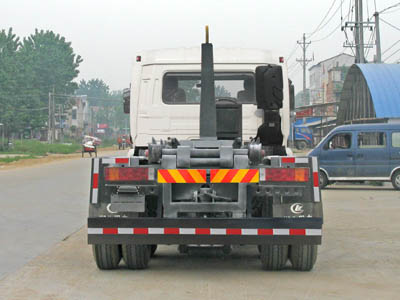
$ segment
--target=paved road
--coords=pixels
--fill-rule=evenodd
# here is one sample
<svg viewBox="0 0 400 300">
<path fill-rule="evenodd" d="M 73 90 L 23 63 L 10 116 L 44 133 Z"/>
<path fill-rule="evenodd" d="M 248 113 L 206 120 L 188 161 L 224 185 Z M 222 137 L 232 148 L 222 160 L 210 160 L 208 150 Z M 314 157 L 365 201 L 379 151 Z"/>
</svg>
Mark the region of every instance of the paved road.
<svg viewBox="0 0 400 300">
<path fill-rule="evenodd" d="M 293 271 L 289 268 L 280 272 L 264 272 L 261 268 L 256 248 L 247 246 L 234 249 L 229 257 L 213 251 L 198 251 L 188 256 L 178 254 L 175 247 L 169 246 L 160 247 L 155 258 L 150 262 L 149 269 L 142 271 L 129 271 L 122 265 L 119 270 L 109 271 L 99 271 L 94 264 L 90 248 L 86 243 L 86 233 L 84 228 L 52 248 L 0 282 L 0 299 L 159 299 L 346 299 L 399 299 L 400 291 L 400 220 L 400 193 L 388 187 L 354 187 L 341 186 L 324 190 L 323 195 L 325 219 L 323 244 L 320 248 L 318 260 L 314 270 L 306 273 Z M 86 204 L 81 214 L 86 214 Z M 79 191 L 82 196 L 86 191 Z"/>
<path fill-rule="evenodd" d="M 90 158 L 72 159 L 49 163 L 38 166 L 0 171 L 0 279 L 6 275 L 16 270 L 44 251 L 70 234 L 76 231 L 84 225 L 87 216 L 90 169 Z"/>
</svg>

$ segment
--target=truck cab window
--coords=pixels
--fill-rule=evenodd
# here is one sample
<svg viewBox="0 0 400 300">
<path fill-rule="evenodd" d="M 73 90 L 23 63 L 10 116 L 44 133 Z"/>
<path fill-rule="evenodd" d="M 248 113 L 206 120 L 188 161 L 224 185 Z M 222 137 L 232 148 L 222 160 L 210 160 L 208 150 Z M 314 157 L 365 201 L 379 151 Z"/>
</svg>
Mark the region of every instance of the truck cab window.
<svg viewBox="0 0 400 300">
<path fill-rule="evenodd" d="M 165 74 L 163 80 L 162 95 L 162 99 L 165 104 L 199 104 L 201 97 L 201 76 L 200 72 L 184 73 L 175 73 L 171 72 Z M 233 98 L 237 99 L 238 103 L 245 104 L 255 104 L 255 82 L 253 73 L 241 73 L 237 72 L 233 73 L 227 73 L 217 72 L 215 75 L 215 98 Z"/>
</svg>

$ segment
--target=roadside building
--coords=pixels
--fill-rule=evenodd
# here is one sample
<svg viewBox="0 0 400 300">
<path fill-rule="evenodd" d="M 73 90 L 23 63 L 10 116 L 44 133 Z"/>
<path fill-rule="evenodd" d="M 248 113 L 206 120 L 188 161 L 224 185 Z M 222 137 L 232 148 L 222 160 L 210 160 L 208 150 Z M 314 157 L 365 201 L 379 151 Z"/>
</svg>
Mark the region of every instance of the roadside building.
<svg viewBox="0 0 400 300">
<path fill-rule="evenodd" d="M 309 88 L 310 92 L 310 105 L 318 104 L 322 104 L 330 102 L 335 102 L 339 101 L 341 89 L 347 72 L 349 67 L 354 63 L 355 58 L 351 55 L 343 53 L 340 54 L 322 61 L 309 68 L 309 76 L 310 84 Z"/>
</svg>

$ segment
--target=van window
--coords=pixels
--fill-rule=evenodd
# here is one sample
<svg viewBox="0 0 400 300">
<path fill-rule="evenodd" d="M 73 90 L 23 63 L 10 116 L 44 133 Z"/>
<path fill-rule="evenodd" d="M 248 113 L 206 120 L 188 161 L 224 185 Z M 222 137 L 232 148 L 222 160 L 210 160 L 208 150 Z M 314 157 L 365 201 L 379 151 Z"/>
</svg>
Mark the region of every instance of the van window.
<svg viewBox="0 0 400 300">
<path fill-rule="evenodd" d="M 335 150 L 350 149 L 351 147 L 351 137 L 352 137 L 351 133 L 339 133 L 335 135 L 326 143 L 325 142 L 324 149 L 327 150 Z"/>
<path fill-rule="evenodd" d="M 184 72 L 174 73 L 170 72 L 165 74 L 163 78 L 162 97 L 163 102 L 167 104 L 199 104 L 201 97 L 201 72 L 183 73 Z M 255 86 L 254 73 L 242 73 L 238 72 L 232 73 L 225 73 L 217 72 L 215 75 L 215 97 L 227 97 L 236 98 L 240 104 L 255 104 Z"/>
<path fill-rule="evenodd" d="M 392 147 L 400 147 L 400 132 L 393 132 L 392 135 Z"/>
<path fill-rule="evenodd" d="M 360 132 L 358 135 L 358 147 L 362 149 L 365 148 L 382 148 L 386 147 L 386 134 L 383 132 Z"/>
</svg>

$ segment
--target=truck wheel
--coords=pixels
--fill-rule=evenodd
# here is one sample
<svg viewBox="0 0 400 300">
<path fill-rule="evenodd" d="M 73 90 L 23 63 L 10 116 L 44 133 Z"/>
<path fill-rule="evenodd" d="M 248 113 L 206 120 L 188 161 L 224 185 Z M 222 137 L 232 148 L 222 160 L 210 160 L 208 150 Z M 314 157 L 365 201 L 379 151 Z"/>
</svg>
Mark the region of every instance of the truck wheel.
<svg viewBox="0 0 400 300">
<path fill-rule="evenodd" d="M 400 170 L 397 171 L 393 173 L 395 174 L 393 174 L 391 179 L 393 187 L 397 190 L 400 190 Z"/>
<path fill-rule="evenodd" d="M 284 268 L 285 267 L 288 256 L 288 246 L 282 245 L 261 245 L 260 257 L 263 269 L 268 270 L 280 270 Z"/>
<path fill-rule="evenodd" d="M 317 252 L 318 248 L 317 245 L 293 245 L 291 246 L 290 255 L 290 260 L 294 269 L 301 271 L 310 271 L 313 267 L 316 261 L 317 257 Z"/>
<path fill-rule="evenodd" d="M 150 260 L 150 249 L 149 245 L 148 245 L 147 245 L 125 244 L 127 245 L 122 245 L 122 255 L 124 260 L 126 264 L 129 269 L 143 269 L 147 268 L 149 260 Z"/>
<path fill-rule="evenodd" d="M 319 185 L 321 189 L 325 188 L 327 186 L 329 182 L 327 176 L 324 171 L 319 171 Z"/>
<path fill-rule="evenodd" d="M 188 246 L 186 245 L 178 245 L 178 252 L 181 254 L 187 254 L 188 252 Z"/>
<path fill-rule="evenodd" d="M 154 257 L 155 255 L 155 253 L 157 249 L 157 245 L 155 244 L 151 245 L 150 246 L 150 257 Z"/>
<path fill-rule="evenodd" d="M 222 251 L 224 255 L 230 255 L 232 251 L 232 249 L 231 245 L 225 245 L 222 247 Z"/>
<path fill-rule="evenodd" d="M 121 252 L 119 246 L 120 245 L 100 244 L 94 244 L 93 246 L 92 244 L 93 255 L 95 259 L 98 268 L 102 270 L 116 269 L 121 259 Z"/>
<path fill-rule="evenodd" d="M 307 143 L 304 141 L 298 141 L 296 144 L 296 148 L 299 150 L 303 150 L 307 148 Z"/>
</svg>

